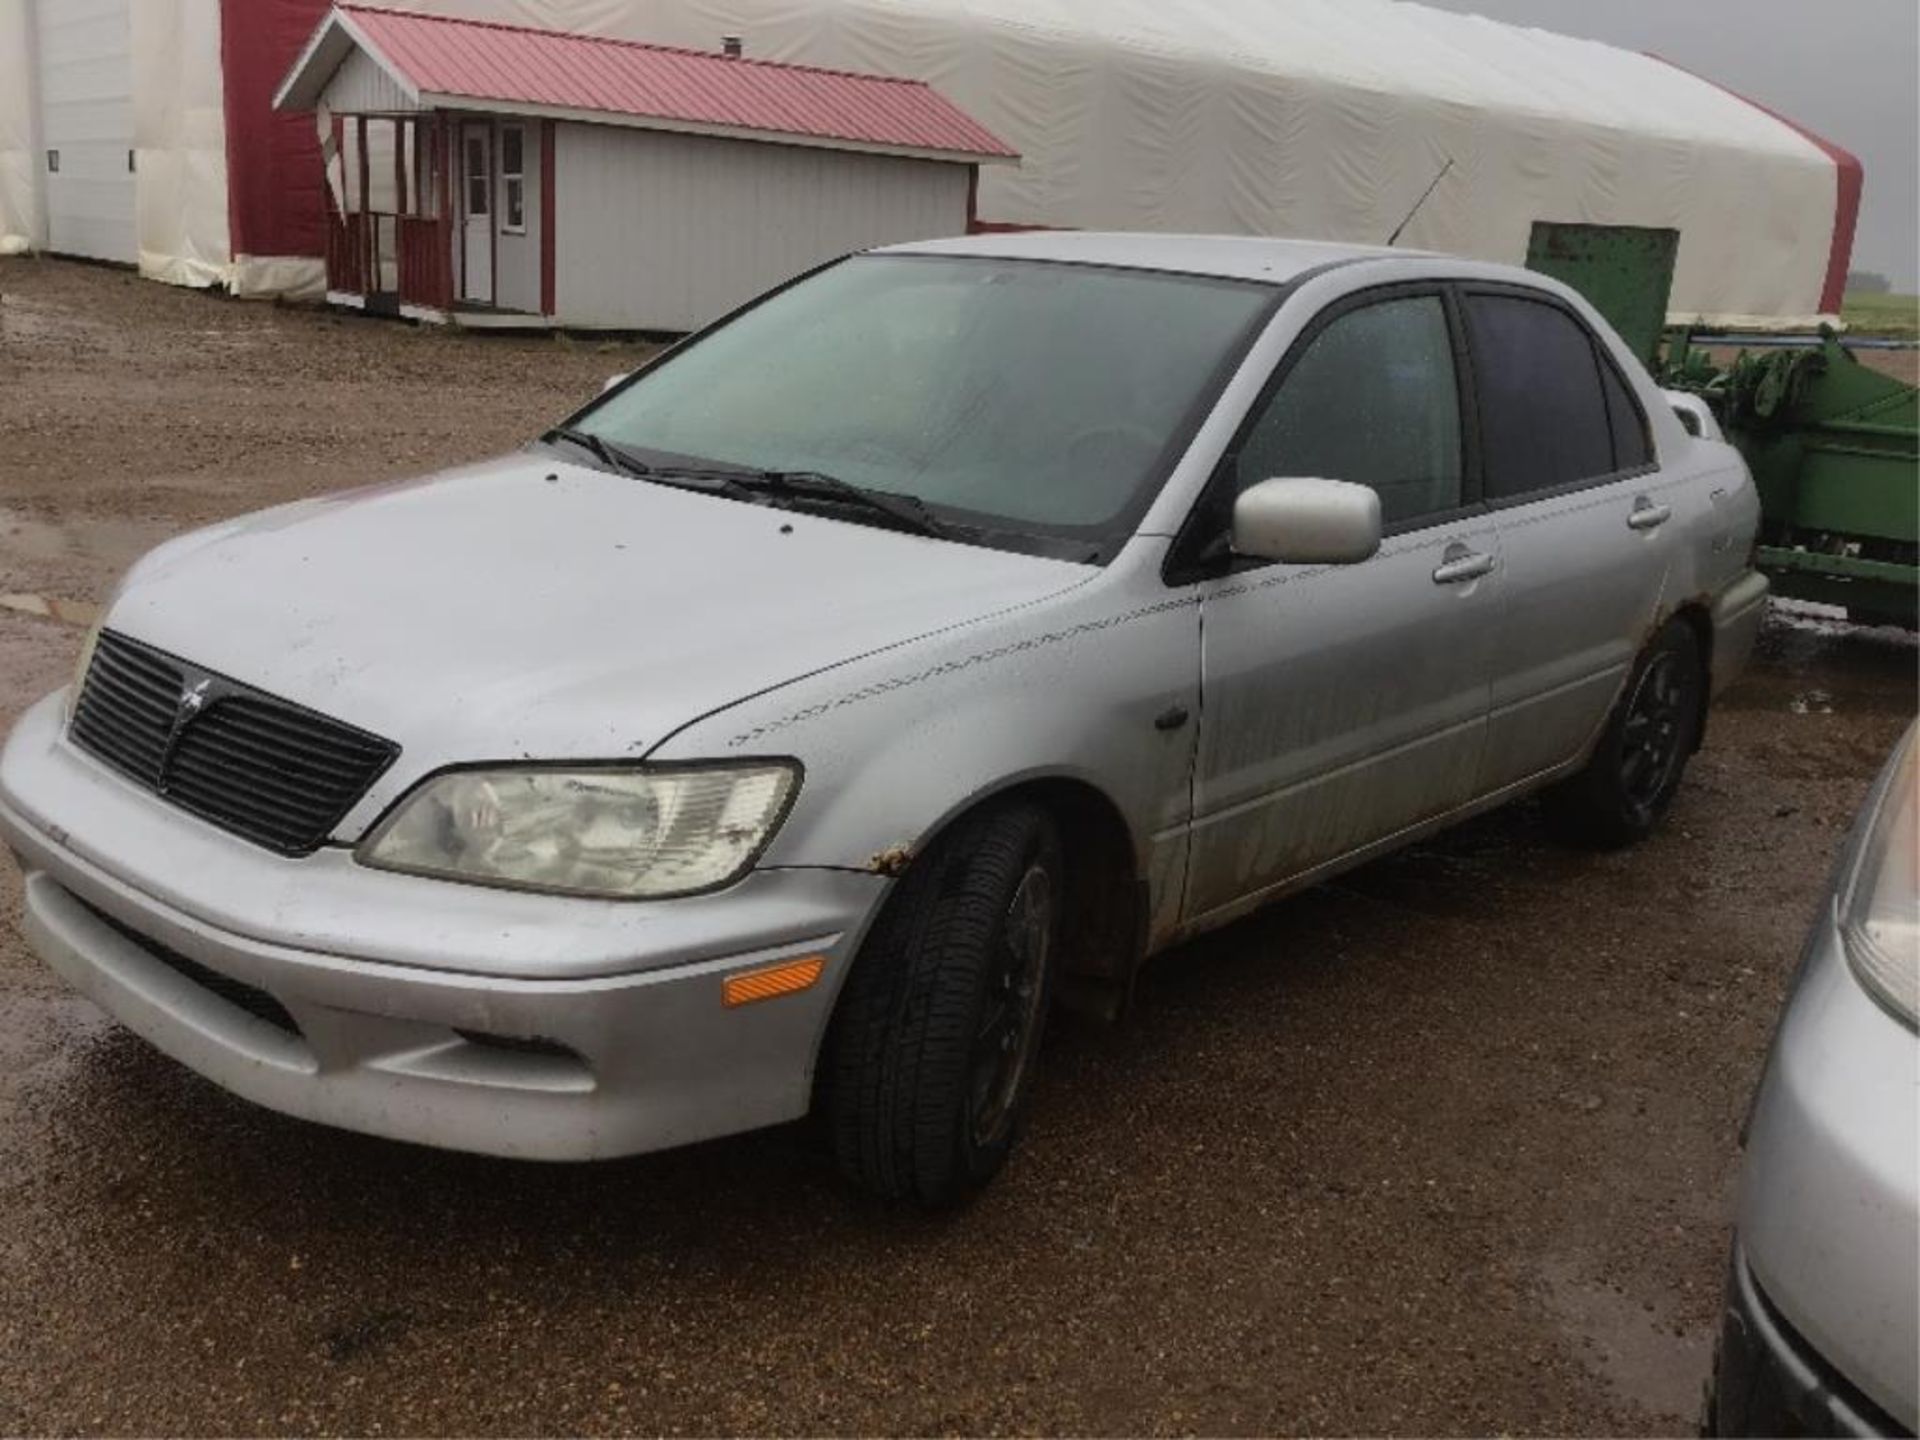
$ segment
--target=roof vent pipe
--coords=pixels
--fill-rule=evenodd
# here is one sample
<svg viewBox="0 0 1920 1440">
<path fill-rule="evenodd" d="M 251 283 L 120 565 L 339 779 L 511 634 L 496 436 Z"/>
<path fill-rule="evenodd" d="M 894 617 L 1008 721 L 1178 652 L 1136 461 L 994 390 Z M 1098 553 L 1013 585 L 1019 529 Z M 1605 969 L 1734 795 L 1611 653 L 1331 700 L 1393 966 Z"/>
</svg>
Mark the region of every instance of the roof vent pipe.
<svg viewBox="0 0 1920 1440">
<path fill-rule="evenodd" d="M 727 34 L 722 36 L 722 51 L 725 57 L 731 59 L 738 59 L 742 57 L 743 51 L 743 44 L 742 37 L 737 34 Z"/>
</svg>

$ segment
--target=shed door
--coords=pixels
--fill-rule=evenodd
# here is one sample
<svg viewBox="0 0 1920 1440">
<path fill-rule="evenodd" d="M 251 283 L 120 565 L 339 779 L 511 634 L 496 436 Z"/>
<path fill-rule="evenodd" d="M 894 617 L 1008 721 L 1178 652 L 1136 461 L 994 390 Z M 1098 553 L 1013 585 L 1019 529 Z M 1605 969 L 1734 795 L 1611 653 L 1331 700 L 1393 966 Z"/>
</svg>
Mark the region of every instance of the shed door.
<svg viewBox="0 0 1920 1440">
<path fill-rule="evenodd" d="M 494 303 L 494 172 L 492 160 L 492 126 L 488 122 L 463 124 L 460 128 L 461 220 L 461 300 L 481 304 Z"/>
<path fill-rule="evenodd" d="M 129 0 L 36 0 L 36 23 L 42 152 L 39 158 L 44 177 L 49 251 L 127 263 L 137 262 L 131 50 Z"/>
</svg>

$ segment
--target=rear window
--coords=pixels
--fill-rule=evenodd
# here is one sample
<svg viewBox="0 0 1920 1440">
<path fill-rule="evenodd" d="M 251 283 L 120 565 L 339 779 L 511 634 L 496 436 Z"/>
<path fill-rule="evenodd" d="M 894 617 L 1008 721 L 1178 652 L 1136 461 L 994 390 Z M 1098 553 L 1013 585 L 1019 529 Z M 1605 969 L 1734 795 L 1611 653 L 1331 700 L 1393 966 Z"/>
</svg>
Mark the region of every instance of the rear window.
<svg viewBox="0 0 1920 1440">
<path fill-rule="evenodd" d="M 1513 296 L 1469 295 L 1466 304 L 1480 407 L 1486 498 L 1495 502 L 1603 477 L 1614 472 L 1615 435 L 1594 346 L 1586 330 L 1556 305 Z"/>
<path fill-rule="evenodd" d="M 1647 465 L 1652 458 L 1643 416 L 1618 370 L 1603 355 L 1600 360 L 1613 444 L 1613 468 L 1617 473 Z"/>
</svg>

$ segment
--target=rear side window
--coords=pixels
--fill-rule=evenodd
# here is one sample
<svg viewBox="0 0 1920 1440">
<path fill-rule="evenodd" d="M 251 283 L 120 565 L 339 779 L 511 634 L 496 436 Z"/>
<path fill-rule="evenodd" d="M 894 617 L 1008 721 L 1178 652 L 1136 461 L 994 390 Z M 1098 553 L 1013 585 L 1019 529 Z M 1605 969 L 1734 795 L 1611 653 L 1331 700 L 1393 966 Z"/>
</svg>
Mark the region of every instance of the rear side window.
<svg viewBox="0 0 1920 1440">
<path fill-rule="evenodd" d="M 1650 464 L 1651 454 L 1643 417 L 1626 384 L 1614 366 L 1602 355 L 1601 369 L 1613 443 L 1613 470 L 1618 473 Z"/>
<path fill-rule="evenodd" d="M 1461 440 L 1459 399 L 1449 327 L 1442 301 L 1435 295 L 1381 301 L 1336 317 L 1299 354 L 1241 446 L 1236 478 L 1240 489 L 1273 477 L 1309 477 L 1366 484 L 1380 494 L 1383 522 L 1389 525 L 1459 508 L 1461 501 Z"/>
<path fill-rule="evenodd" d="M 1486 498 L 1494 502 L 1607 476 L 1615 470 L 1613 429 L 1594 346 L 1584 328 L 1553 304 L 1509 296 L 1471 295 L 1465 298 L 1480 408 Z"/>
</svg>

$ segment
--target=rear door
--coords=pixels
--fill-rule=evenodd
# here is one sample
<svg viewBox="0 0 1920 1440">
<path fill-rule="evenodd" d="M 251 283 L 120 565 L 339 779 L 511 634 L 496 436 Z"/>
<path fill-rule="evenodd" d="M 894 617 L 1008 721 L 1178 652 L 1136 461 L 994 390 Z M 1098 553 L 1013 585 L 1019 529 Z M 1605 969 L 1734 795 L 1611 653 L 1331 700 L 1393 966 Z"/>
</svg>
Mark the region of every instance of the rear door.
<svg viewBox="0 0 1920 1440">
<path fill-rule="evenodd" d="M 1369 484 L 1381 495 L 1385 540 L 1375 557 L 1350 566 L 1237 563 L 1232 573 L 1202 583 L 1202 709 L 1186 914 L 1212 917 L 1392 834 L 1466 803 L 1475 794 L 1482 758 L 1500 566 L 1494 527 L 1473 495 L 1461 356 L 1443 287 L 1412 286 L 1363 292 L 1324 311 L 1290 351 L 1229 452 L 1205 507 L 1224 515 L 1241 489 L 1271 477 L 1318 477 Z"/>
<path fill-rule="evenodd" d="M 1596 733 L 1656 616 L 1678 528 L 1672 523 L 1675 480 L 1659 472 L 1645 418 L 1611 355 L 1577 313 L 1548 294 L 1519 287 L 1464 287 L 1461 295 L 1475 374 L 1485 495 L 1498 529 L 1505 574 L 1497 627 L 1484 789 L 1496 790 L 1576 757 Z"/>
<path fill-rule="evenodd" d="M 137 261 L 131 49 L 129 0 L 39 0 L 34 13 L 42 152 L 38 159 L 44 171 L 49 252 L 132 264 Z"/>
</svg>

